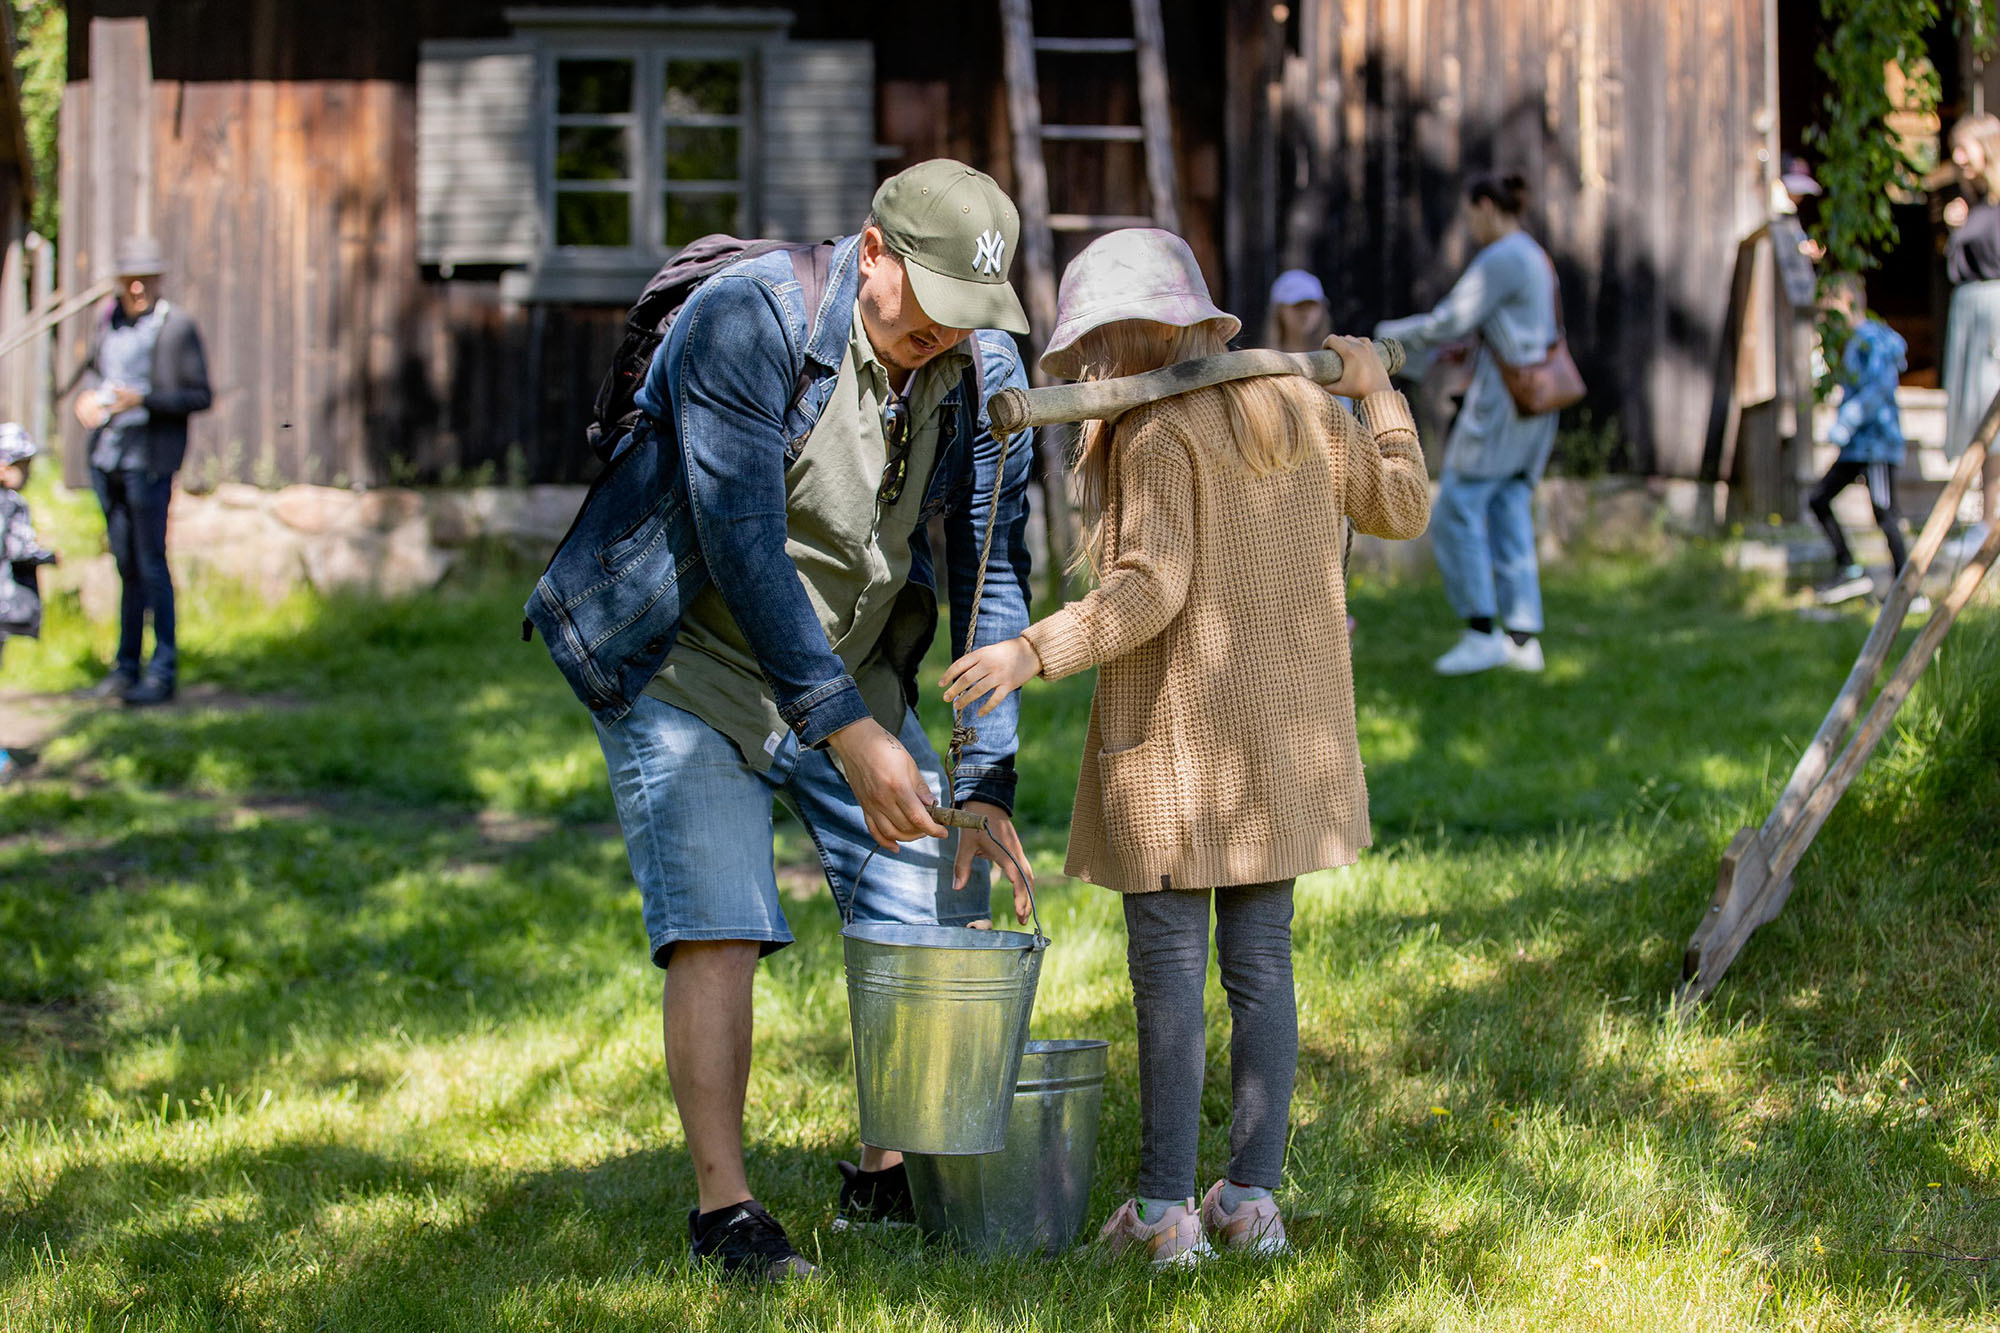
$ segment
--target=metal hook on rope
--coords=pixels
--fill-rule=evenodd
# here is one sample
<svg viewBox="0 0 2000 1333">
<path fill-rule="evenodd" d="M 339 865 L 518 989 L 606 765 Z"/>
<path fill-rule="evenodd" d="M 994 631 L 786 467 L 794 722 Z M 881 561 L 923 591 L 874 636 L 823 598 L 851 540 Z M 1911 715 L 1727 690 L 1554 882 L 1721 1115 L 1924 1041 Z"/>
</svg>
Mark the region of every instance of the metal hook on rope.
<svg viewBox="0 0 2000 1333">
<path fill-rule="evenodd" d="M 964 810 L 933 805 L 928 808 L 928 813 L 941 824 L 951 828 L 981 831 L 1005 855 L 1012 866 L 1018 883 L 1026 888 L 1030 901 L 1030 912 L 1036 948 L 1047 946 L 1048 939 L 1040 922 L 1038 904 L 1032 880 L 1022 863 L 994 833 L 988 817 Z M 859 870 L 842 909 L 843 925 L 853 925 L 853 908 L 863 876 L 875 857 L 882 849 L 878 846 L 870 849 Z"/>
</svg>

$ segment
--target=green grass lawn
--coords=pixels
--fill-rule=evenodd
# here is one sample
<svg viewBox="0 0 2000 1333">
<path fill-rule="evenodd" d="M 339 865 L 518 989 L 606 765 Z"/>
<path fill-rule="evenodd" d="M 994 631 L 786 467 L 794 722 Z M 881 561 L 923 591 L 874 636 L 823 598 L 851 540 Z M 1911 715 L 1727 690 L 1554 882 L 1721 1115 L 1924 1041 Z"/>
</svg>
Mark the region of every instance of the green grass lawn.
<svg viewBox="0 0 2000 1333">
<path fill-rule="evenodd" d="M 1547 674 L 1440 681 L 1426 669 L 1453 631 L 1435 586 L 1357 586 L 1359 711 L 1378 843 L 1357 868 L 1305 881 L 1296 922 L 1302 1053 L 1285 1195 L 1300 1253 L 1161 1276 L 1076 1253 L 1054 1263 L 978 1264 L 932 1247 L 831 1232 L 834 1168 L 856 1133 L 835 909 L 798 874 L 788 909 L 801 940 L 762 969 L 750 1116 L 757 1188 L 831 1280 L 772 1293 L 721 1288 L 685 1267 L 685 1213 L 694 1193 L 658 1053 L 658 993 L 590 727 L 537 646 L 517 642 L 519 587 L 496 579 L 397 604 L 303 598 L 271 611 L 210 587 L 186 598 L 185 704 L 150 714 L 79 710 L 44 747 L 30 780 L 0 792 L 0 1329 L 1972 1328 L 2000 1323 L 2000 766 L 2000 617 L 1971 619 L 1803 867 L 1788 913 L 1756 937 L 1707 1011 L 1678 1025 L 1666 1005 L 1729 833 L 1759 819 L 1846 672 L 1866 621 L 1806 622 L 1776 593 L 1696 553 L 1664 565 L 1603 562 L 1551 578 Z M 1022 807 L 1052 933 L 1035 1034 L 1112 1040 L 1092 1226 L 1133 1179 L 1139 1130 L 1121 919 L 1110 894 L 1058 878 L 1088 679 L 1030 687 Z M 58 598 L 44 644 L 10 644 L 0 690 L 66 690 L 102 672 L 110 634 Z M 1226 1019 L 1214 988 L 1202 1167 L 1213 1176 L 1227 1155 Z"/>
</svg>

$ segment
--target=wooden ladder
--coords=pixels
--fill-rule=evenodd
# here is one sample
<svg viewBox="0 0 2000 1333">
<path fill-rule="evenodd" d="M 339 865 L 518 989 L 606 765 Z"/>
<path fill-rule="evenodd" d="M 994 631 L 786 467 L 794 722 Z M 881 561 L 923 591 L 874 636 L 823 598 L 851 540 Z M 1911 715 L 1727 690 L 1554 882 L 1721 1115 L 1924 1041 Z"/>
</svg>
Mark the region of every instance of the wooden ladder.
<svg viewBox="0 0 2000 1333">
<path fill-rule="evenodd" d="M 1862 770 L 1959 615 L 2000 557 L 2000 527 L 1990 532 L 1978 550 L 1956 570 L 1949 589 L 1880 690 L 1858 728 L 1854 723 L 1875 687 L 1895 639 L 1954 520 L 1961 501 L 2000 434 L 2000 395 L 1995 396 L 1910 552 L 1847 679 L 1763 826 L 1741 828 L 1725 850 L 1711 904 L 1690 939 L 1684 955 L 1682 984 L 1675 993 L 1675 1011 L 1686 1014 L 1713 992 L 1754 931 L 1776 919 L 1792 893 L 1792 873 L 1842 796 Z"/>
<path fill-rule="evenodd" d="M 1034 385 L 1047 383 L 1038 361 L 1056 322 L 1055 233 L 1099 233 L 1125 227 L 1156 227 L 1178 232 L 1179 226 L 1163 26 L 1158 0 L 1132 0 L 1132 36 L 1036 37 L 1032 0 L 1000 0 L 1009 114 L 1015 170 L 1015 199 L 1021 213 L 1021 262 L 1032 329 L 1029 374 Z M 1042 120 L 1038 60 L 1043 56 L 1123 54 L 1135 57 L 1140 115 L 1139 125 L 1049 124 Z M 1148 199 L 1128 213 L 1051 213 L 1045 145 L 1049 142 L 1137 143 L 1143 146 Z M 1065 482 L 1066 461 L 1059 434 L 1045 432 L 1037 439 L 1052 566 L 1050 594 L 1060 604 L 1072 532 Z"/>
</svg>

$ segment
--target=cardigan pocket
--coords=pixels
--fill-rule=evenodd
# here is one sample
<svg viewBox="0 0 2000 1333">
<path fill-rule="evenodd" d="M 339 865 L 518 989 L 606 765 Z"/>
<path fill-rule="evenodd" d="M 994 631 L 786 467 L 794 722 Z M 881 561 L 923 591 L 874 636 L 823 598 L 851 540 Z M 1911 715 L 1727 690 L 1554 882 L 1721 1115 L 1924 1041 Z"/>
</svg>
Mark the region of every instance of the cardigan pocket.
<svg viewBox="0 0 2000 1333">
<path fill-rule="evenodd" d="M 1150 738 L 1130 747 L 1099 751 L 1098 762 L 1106 843 L 1130 877 L 1142 873 L 1146 864 L 1176 852 L 1185 842 L 1186 817 L 1179 787 L 1177 766 L 1172 763 L 1170 743 Z M 1149 889 L 1156 886 L 1147 884 L 1131 887 Z"/>
</svg>

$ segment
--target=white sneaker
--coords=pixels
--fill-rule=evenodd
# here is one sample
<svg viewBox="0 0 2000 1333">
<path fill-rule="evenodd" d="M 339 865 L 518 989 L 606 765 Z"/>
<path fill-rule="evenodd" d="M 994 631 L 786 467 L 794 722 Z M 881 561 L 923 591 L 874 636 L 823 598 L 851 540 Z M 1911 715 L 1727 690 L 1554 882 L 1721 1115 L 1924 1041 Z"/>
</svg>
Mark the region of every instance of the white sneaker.
<svg viewBox="0 0 2000 1333">
<path fill-rule="evenodd" d="M 1816 589 L 1814 595 L 1816 602 L 1822 606 L 1839 605 L 1871 594 L 1874 589 L 1873 581 L 1864 573 L 1851 572 L 1844 573 Z M 1849 571 L 1858 570 L 1859 566 L 1851 566 Z"/>
<path fill-rule="evenodd" d="M 1908 608 L 1908 614 L 1915 615 L 1927 615 L 1932 611 L 1933 605 L 1930 598 L 1921 592 L 1913 596 Z"/>
<path fill-rule="evenodd" d="M 1497 632 L 1481 633 L 1468 628 L 1462 633 L 1457 645 L 1434 661 L 1434 669 L 1439 675 L 1452 676 L 1474 674 L 1508 664 L 1510 642 L 1504 634 Z"/>
<path fill-rule="evenodd" d="M 1514 670 L 1530 673 L 1538 673 L 1544 670 L 1545 663 L 1543 651 L 1538 638 L 1531 638 L 1524 644 L 1515 644 L 1510 636 L 1503 636 L 1507 653 L 1506 665 Z"/>
<path fill-rule="evenodd" d="M 1202 1220 L 1194 1199 L 1190 1198 L 1183 1203 L 1170 1206 L 1161 1217 L 1148 1224 L 1141 1218 L 1137 1200 L 1128 1200 L 1105 1222 L 1098 1240 L 1114 1255 L 1136 1251 L 1143 1252 L 1155 1268 L 1191 1267 L 1216 1255 L 1204 1234 Z"/>
<path fill-rule="evenodd" d="M 1280 1211 L 1271 1197 L 1242 1200 L 1233 1211 L 1224 1211 L 1220 1199 L 1221 1192 L 1228 1183 L 1226 1178 L 1217 1181 L 1200 1203 L 1200 1214 L 1205 1238 L 1211 1238 L 1224 1249 L 1270 1257 L 1287 1254 L 1290 1250 Z"/>
</svg>

